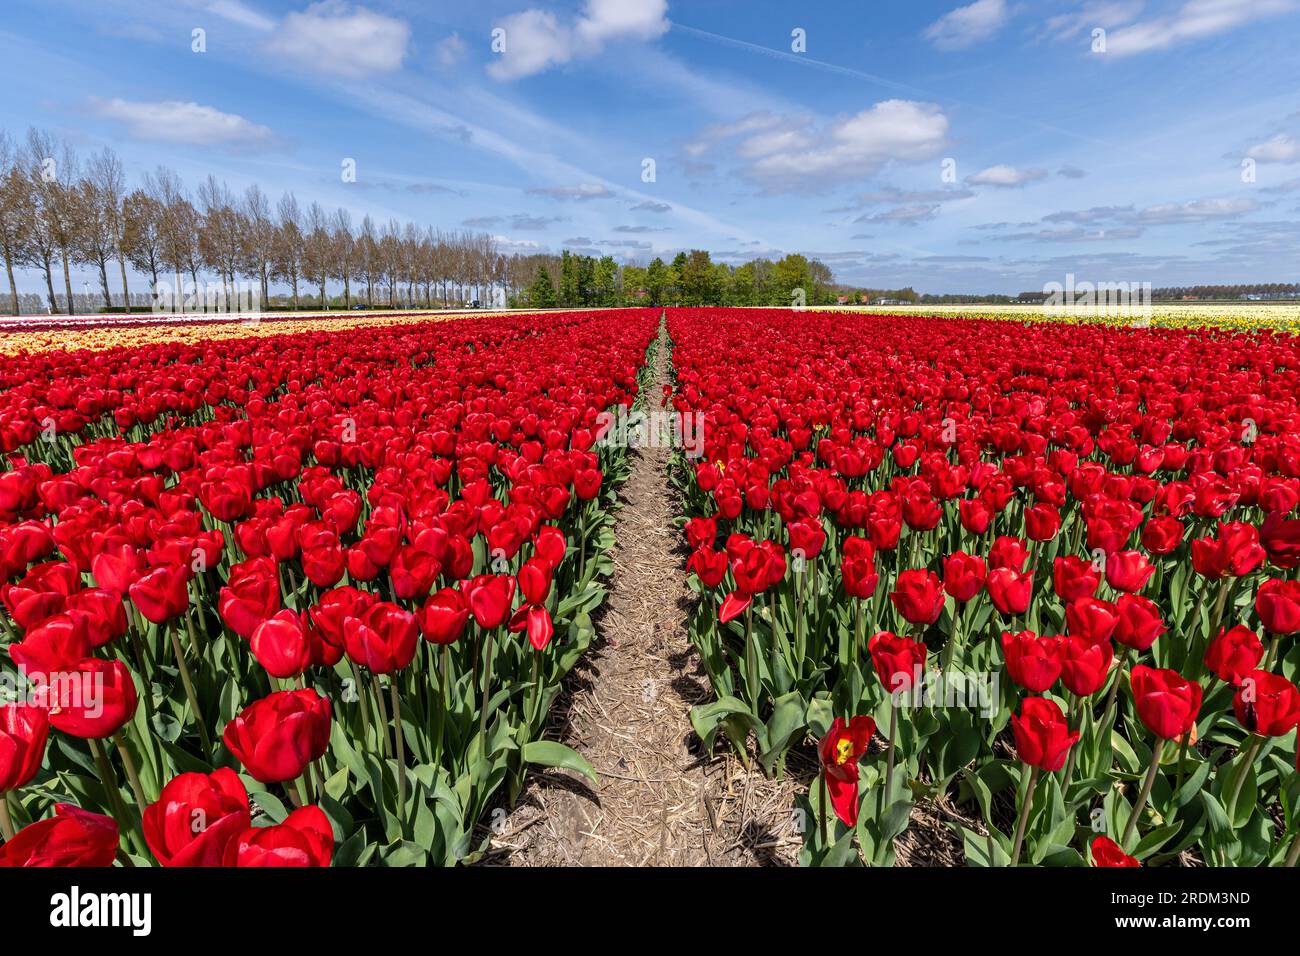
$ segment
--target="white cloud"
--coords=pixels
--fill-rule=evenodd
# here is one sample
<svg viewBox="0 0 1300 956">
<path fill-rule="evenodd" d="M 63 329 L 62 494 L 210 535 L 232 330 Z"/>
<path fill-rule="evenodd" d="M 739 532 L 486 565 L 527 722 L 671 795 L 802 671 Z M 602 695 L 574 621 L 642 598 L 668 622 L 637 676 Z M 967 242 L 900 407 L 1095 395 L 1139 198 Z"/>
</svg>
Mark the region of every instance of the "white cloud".
<svg viewBox="0 0 1300 956">
<path fill-rule="evenodd" d="M 1110 33 L 1107 38 L 1106 55 L 1123 56 L 1166 49 L 1182 43 L 1201 39 L 1239 27 L 1253 21 L 1281 15 L 1297 10 L 1300 6 L 1297 0 L 1190 0 L 1170 15 L 1133 23 Z"/>
<path fill-rule="evenodd" d="M 1102 206 L 1081 210 L 1055 212 L 1042 217 L 1042 222 L 1074 224 L 1080 226 L 1105 226 L 1104 233 L 1114 236 L 1116 225 L 1128 225 L 1132 226 L 1182 224 L 1228 219 L 1248 214 L 1260 208 L 1260 204 L 1252 198 L 1205 198 L 1180 202 L 1172 201 L 1149 206 L 1139 210 L 1131 206 Z"/>
<path fill-rule="evenodd" d="M 1005 0 L 975 0 L 975 2 L 951 11 L 929 26 L 923 34 L 939 49 L 952 50 L 965 48 L 990 38 L 998 32 L 1010 17 Z"/>
<path fill-rule="evenodd" d="M 557 200 L 583 202 L 595 199 L 613 198 L 614 193 L 604 185 L 597 183 L 580 183 L 582 184 L 545 187 L 534 187 L 527 190 L 528 194 L 546 196 Z"/>
<path fill-rule="evenodd" d="M 549 11 L 530 9 L 502 18 L 493 25 L 504 31 L 504 48 L 488 68 L 489 75 L 498 80 L 510 80 L 535 74 L 578 58 L 595 55 L 600 52 L 606 42 L 621 40 L 653 40 L 668 31 L 667 0 L 587 0 L 582 14 L 571 24 L 563 23 Z"/>
<path fill-rule="evenodd" d="M 1182 203 L 1173 202 L 1154 205 L 1141 210 L 1136 220 L 1143 223 L 1160 224 L 1177 224 L 1201 222 L 1234 217 L 1255 211 L 1260 206 L 1255 200 L 1247 198 L 1234 199 L 1220 198 L 1187 201 Z"/>
<path fill-rule="evenodd" d="M 688 150 L 708 151 L 724 139 L 742 137 L 731 153 L 746 161 L 740 172 L 763 183 L 769 191 L 788 191 L 816 189 L 873 173 L 889 161 L 918 162 L 936 157 L 947 144 L 948 120 L 937 105 L 903 100 L 886 100 L 852 116 L 822 123 L 807 115 L 782 116 L 770 113 L 751 114 L 731 124 L 706 128 Z"/>
<path fill-rule="evenodd" d="M 668 30 L 669 25 L 665 15 L 667 11 L 667 0 L 588 0 L 583 15 L 578 19 L 575 32 L 583 39 L 595 45 L 611 39 L 630 39 L 651 40 L 660 36 Z"/>
<path fill-rule="evenodd" d="M 1090 34 L 1092 29 L 1099 28 L 1108 29 L 1132 22 L 1141 13 L 1145 5 L 1143 0 L 1097 0 L 1084 4 L 1076 10 L 1049 18 L 1044 25 L 1042 36 L 1058 40 L 1071 39 L 1086 30 Z"/>
<path fill-rule="evenodd" d="M 1268 141 L 1251 147 L 1247 152 L 1247 156 L 1261 163 L 1278 163 L 1287 164 L 1300 162 L 1300 140 L 1285 134 L 1278 134 Z"/>
<path fill-rule="evenodd" d="M 100 117 L 125 123 L 130 135 L 141 140 L 202 145 L 230 145 L 248 147 L 267 146 L 274 142 L 274 134 L 269 128 L 252 122 L 239 115 L 226 113 L 197 103 L 177 101 L 139 102 L 114 98 L 109 100 L 92 99 L 89 104 L 93 112 Z"/>
<path fill-rule="evenodd" d="M 321 0 L 302 11 L 288 14 L 267 45 L 268 52 L 294 62 L 299 66 L 317 72 L 352 78 L 399 70 L 406 55 L 411 32 L 407 22 L 358 6 L 353 7 L 344 0 Z"/>
<path fill-rule="evenodd" d="M 211 0 L 198 5 L 204 9 L 231 22 L 265 32 L 271 30 L 275 24 L 274 20 L 249 7 L 240 0 Z"/>
<path fill-rule="evenodd" d="M 856 218 L 853 222 L 864 223 L 897 223 L 914 224 L 921 221 L 935 218 L 941 206 L 937 203 L 911 203 L 897 206 L 884 212 L 873 214 L 864 214 Z"/>
<path fill-rule="evenodd" d="M 435 48 L 435 55 L 440 66 L 447 68 L 454 66 L 463 60 L 467 52 L 467 46 L 459 34 L 454 32 L 439 42 Z"/>
<path fill-rule="evenodd" d="M 1007 188 L 1018 188 L 1046 178 L 1048 174 L 1047 170 L 1039 168 L 1020 168 L 1002 164 L 998 164 L 987 168 L 967 178 L 967 184 L 983 185 Z"/>
</svg>

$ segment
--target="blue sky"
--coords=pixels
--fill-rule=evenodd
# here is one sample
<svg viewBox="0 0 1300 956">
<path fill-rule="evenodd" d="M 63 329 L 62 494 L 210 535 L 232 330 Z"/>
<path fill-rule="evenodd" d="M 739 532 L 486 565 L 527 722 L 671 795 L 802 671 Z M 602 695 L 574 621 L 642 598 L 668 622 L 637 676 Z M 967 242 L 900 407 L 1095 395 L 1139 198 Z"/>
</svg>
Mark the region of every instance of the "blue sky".
<svg viewBox="0 0 1300 956">
<path fill-rule="evenodd" d="M 171 166 L 192 186 L 212 172 L 238 190 L 252 183 L 354 213 L 491 232 L 507 251 L 582 249 L 638 262 L 699 246 L 730 262 L 796 250 L 824 258 L 842 282 L 928 291 L 1019 292 L 1065 278 L 1166 284 L 1300 281 L 1300 0 L 978 0 L 969 4 L 891 0 L 806 4 L 720 0 L 480 0 L 474 2 L 247 0 L 9 0 L 0 33 L 7 82 L 0 87 L 0 125 L 18 134 L 33 124 L 67 137 L 84 154 L 109 143 L 121 154 L 131 182 L 157 164 Z M 345 159 L 356 160 L 356 182 L 342 181 Z M 194 29 L 205 30 L 206 52 L 193 52 Z M 504 51 L 493 51 L 493 29 L 504 30 Z"/>
</svg>

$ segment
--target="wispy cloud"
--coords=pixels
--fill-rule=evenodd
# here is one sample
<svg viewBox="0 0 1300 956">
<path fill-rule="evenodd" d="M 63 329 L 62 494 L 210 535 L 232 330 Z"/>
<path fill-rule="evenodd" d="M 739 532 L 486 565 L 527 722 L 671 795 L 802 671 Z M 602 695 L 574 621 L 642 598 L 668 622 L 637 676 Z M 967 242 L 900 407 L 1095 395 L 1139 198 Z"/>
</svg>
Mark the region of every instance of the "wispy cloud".
<svg viewBox="0 0 1300 956">
<path fill-rule="evenodd" d="M 223 145 L 247 148 L 263 148 L 274 144 L 275 137 L 271 129 L 236 114 L 223 112 L 213 107 L 191 102 L 172 100 L 152 102 L 132 101 L 116 98 L 105 100 L 93 98 L 89 102 L 90 111 L 103 118 L 125 124 L 128 134 L 134 138 L 148 141 L 209 146 Z"/>
<path fill-rule="evenodd" d="M 545 187 L 534 187 L 527 189 L 527 194 L 543 196 L 560 201 L 585 202 L 592 200 L 612 198 L 616 194 L 601 183 L 582 183 L 572 185 L 561 185 Z"/>
<path fill-rule="evenodd" d="M 356 78 L 397 71 L 403 65 L 411 35 L 410 26 L 403 20 L 338 0 L 321 0 L 302 11 L 288 13 L 265 46 L 267 51 L 309 71 L 348 78 Z"/>
<path fill-rule="evenodd" d="M 1251 22 L 1295 12 L 1300 6 L 1297 0 L 1190 0 L 1169 15 L 1135 22 L 1112 31 L 1107 35 L 1106 54 L 1113 56 L 1126 56 L 1168 49 L 1185 43 L 1207 38 L 1238 28 Z"/>
<path fill-rule="evenodd" d="M 983 185 L 1004 188 L 1020 188 L 1045 179 L 1048 175 L 1047 170 L 1040 168 L 1021 168 L 1003 164 L 999 164 L 986 168 L 966 178 L 966 183 L 974 185 Z"/>
<path fill-rule="evenodd" d="M 1279 134 L 1263 143 L 1257 144 L 1249 149 L 1246 155 L 1260 163 L 1271 163 L 1288 164 L 1300 162 L 1300 140 L 1293 136 L 1285 134 Z"/>
<path fill-rule="evenodd" d="M 1010 13 L 1005 0 L 976 0 L 974 2 L 951 11 L 929 26 L 923 35 L 941 50 L 955 50 L 962 49 L 991 38 L 998 33 L 1009 19 Z"/>
<path fill-rule="evenodd" d="M 767 192 L 816 191 L 874 173 L 889 161 L 918 162 L 937 157 L 948 143 L 949 121 L 937 104 L 888 99 L 850 117 L 821 122 L 809 115 L 780 115 L 763 112 L 742 117 L 732 124 L 708 127 L 687 148 L 688 153 L 703 154 L 724 140 L 738 139 L 731 151 L 742 160 L 741 174 L 762 183 Z"/>
<path fill-rule="evenodd" d="M 583 12 L 571 23 L 564 22 L 548 11 L 534 8 L 507 16 L 494 23 L 494 29 L 500 30 L 503 47 L 498 50 L 496 58 L 488 67 L 489 75 L 498 80 L 512 80 L 536 74 L 578 58 L 592 56 L 600 52 L 607 42 L 619 40 L 653 40 L 668 31 L 667 0 L 587 0 Z"/>
</svg>

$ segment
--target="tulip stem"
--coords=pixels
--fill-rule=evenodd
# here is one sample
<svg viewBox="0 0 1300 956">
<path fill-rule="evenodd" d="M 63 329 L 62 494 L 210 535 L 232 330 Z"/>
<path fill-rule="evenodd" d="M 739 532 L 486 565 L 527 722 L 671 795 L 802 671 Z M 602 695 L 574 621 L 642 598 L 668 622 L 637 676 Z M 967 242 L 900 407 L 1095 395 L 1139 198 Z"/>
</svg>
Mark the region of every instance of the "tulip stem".
<svg viewBox="0 0 1300 956">
<path fill-rule="evenodd" d="M 1267 671 L 1272 669 L 1279 648 L 1280 636 L 1275 634 L 1272 638 L 1271 643 L 1263 664 L 1260 668 Z"/>
<path fill-rule="evenodd" d="M 828 851 L 831 845 L 833 834 L 833 824 L 830 817 L 828 802 L 828 784 L 825 771 L 822 772 L 819 790 L 820 813 L 825 845 Z M 1300 838 L 1297 838 L 1297 845 L 1300 845 Z"/>
<path fill-rule="evenodd" d="M 1225 808 L 1232 819 L 1236 817 L 1236 805 L 1240 795 L 1248 768 L 1253 764 L 1258 747 L 1262 737 L 1252 734 L 1250 742 L 1246 749 L 1239 772 L 1235 775 L 1230 798 Z"/>
<path fill-rule="evenodd" d="M 1062 779 L 1062 794 L 1066 795 L 1068 791 L 1080 746 L 1077 740 L 1075 745 L 1071 747 Z M 1070 706 L 1068 727 L 1071 733 L 1080 729 L 1083 701 L 1081 697 L 1074 695 Z"/>
<path fill-rule="evenodd" d="M 98 739 L 92 737 L 89 742 L 100 777 L 101 784 L 107 795 L 111 812 L 119 826 L 119 840 L 124 841 L 129 839 L 132 844 L 136 844 L 139 837 L 137 829 L 131 822 L 118 787 L 117 776 L 110 763 L 102 742 Z"/>
<path fill-rule="evenodd" d="M 368 740 L 370 729 L 370 719 L 369 706 L 364 694 L 364 686 L 361 674 L 356 662 L 350 662 L 353 676 L 353 690 L 362 720 L 364 735 L 363 739 Z"/>
<path fill-rule="evenodd" d="M 140 781 L 136 765 L 127 747 L 121 729 L 114 734 L 113 738 L 124 765 L 130 786 L 135 798 L 139 812 L 143 813 L 147 804 Z"/>
<path fill-rule="evenodd" d="M 383 759 L 387 759 L 390 752 L 388 737 L 388 717 L 386 707 L 384 703 L 382 686 L 377 675 L 372 674 L 372 683 L 371 687 L 377 712 L 377 720 L 378 734 L 381 744 L 381 752 Z"/>
<path fill-rule="evenodd" d="M 894 766 L 896 729 L 898 705 L 890 695 L 890 718 L 888 734 L 888 739 L 885 790 L 885 801 L 892 800 L 892 783 Z"/>
<path fill-rule="evenodd" d="M 8 792 L 0 793 L 0 835 L 6 841 L 12 840 L 15 835 L 15 831 L 9 809 L 8 800 Z M 1298 840 L 1296 845 L 1300 845 L 1300 840 Z"/>
<path fill-rule="evenodd" d="M 213 750 L 211 740 L 200 709 L 197 697 L 190 673 L 185 661 L 178 634 L 179 628 L 174 621 L 168 628 L 173 651 L 189 705 L 196 721 L 203 746 L 209 762 L 213 760 Z"/>
<path fill-rule="evenodd" d="M 1130 649 L 1126 646 L 1120 655 L 1115 669 L 1115 673 L 1103 712 L 1100 727 L 1105 729 L 1108 734 L 1113 730 L 1113 718 L 1115 711 L 1119 686 L 1122 681 L 1124 668 Z"/>
<path fill-rule="evenodd" d="M 402 728 L 400 699 L 397 688 L 396 679 L 390 682 L 391 696 L 395 726 L 396 744 L 398 804 L 399 823 L 403 825 L 404 830 L 406 790 L 406 767 L 404 733 Z"/>
<path fill-rule="evenodd" d="M 1033 767 L 1030 774 L 1029 781 L 1023 804 L 1021 808 L 1017 823 L 1010 866 L 1014 867 L 1018 865 L 1029 814 L 1039 775 L 1038 767 Z"/>
<path fill-rule="evenodd" d="M 1288 868 L 1295 868 L 1300 860 L 1300 834 L 1299 832 L 1289 851 L 1285 860 L 1284 866 Z"/>
<path fill-rule="evenodd" d="M 1122 841 L 1122 845 L 1126 853 L 1131 839 L 1137 828 L 1138 821 L 1148 801 L 1160 764 L 1164 746 L 1166 741 L 1162 738 L 1158 738 L 1153 750 L 1150 764 L 1140 794 L 1126 825 Z"/>
<path fill-rule="evenodd" d="M 486 735 L 493 665 L 493 642 L 494 630 L 488 630 L 485 639 L 485 648 L 484 671 L 482 686 L 482 700 L 480 714 L 479 735 L 484 756 L 486 756 L 487 748 L 487 739 Z"/>
</svg>

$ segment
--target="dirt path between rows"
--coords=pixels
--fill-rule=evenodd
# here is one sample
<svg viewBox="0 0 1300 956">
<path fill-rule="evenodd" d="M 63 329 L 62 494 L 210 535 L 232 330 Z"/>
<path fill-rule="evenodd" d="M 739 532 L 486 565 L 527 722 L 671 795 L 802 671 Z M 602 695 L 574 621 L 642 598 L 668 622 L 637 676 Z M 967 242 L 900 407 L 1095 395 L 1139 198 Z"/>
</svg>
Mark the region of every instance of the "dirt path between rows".
<svg viewBox="0 0 1300 956">
<path fill-rule="evenodd" d="M 601 780 L 596 789 L 575 773 L 553 771 L 531 775 L 516 807 L 494 826 L 486 864 L 521 866 L 572 865 L 754 865 L 794 863 L 800 844 L 792 811 L 795 781 L 768 781 L 726 754 L 705 754 L 689 723 L 689 709 L 713 697 L 685 628 L 692 597 L 686 583 L 682 537 L 671 521 L 680 512 L 666 473 L 670 449 L 658 442 L 632 451 L 632 470 L 620 493 L 623 506 L 616 516 L 613 579 L 592 650 L 571 674 L 552 714 L 548 736 L 573 746 L 593 764 Z M 667 378 L 666 338 L 660 338 L 655 379 L 647 394 L 656 406 Z"/>
</svg>

